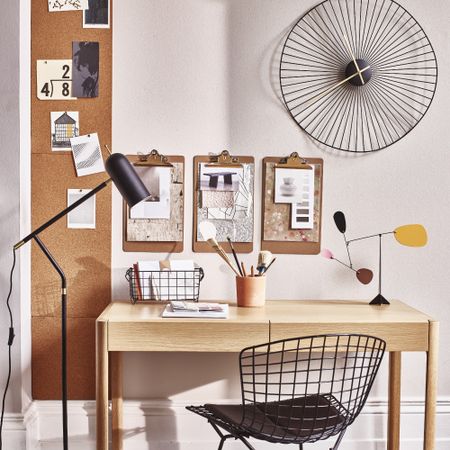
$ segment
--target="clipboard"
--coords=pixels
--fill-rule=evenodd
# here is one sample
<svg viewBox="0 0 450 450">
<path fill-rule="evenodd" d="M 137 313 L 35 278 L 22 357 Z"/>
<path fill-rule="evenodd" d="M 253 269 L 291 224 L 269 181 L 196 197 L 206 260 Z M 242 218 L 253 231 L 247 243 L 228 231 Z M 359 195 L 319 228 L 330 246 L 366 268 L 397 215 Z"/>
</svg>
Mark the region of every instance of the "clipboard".
<svg viewBox="0 0 450 450">
<path fill-rule="evenodd" d="M 215 252 L 207 242 L 197 240 L 198 233 L 199 213 L 206 208 L 201 208 L 200 201 L 200 164 L 205 163 L 208 167 L 215 167 L 219 169 L 241 168 L 245 165 L 250 165 L 251 176 L 251 180 L 249 184 L 250 193 L 249 206 L 249 224 L 251 221 L 251 241 L 245 242 L 236 242 L 232 240 L 233 245 L 237 253 L 250 253 L 253 251 L 254 229 L 254 178 L 255 174 L 254 161 L 254 157 L 248 156 L 232 156 L 226 149 L 218 155 L 195 156 L 193 166 L 194 183 L 193 184 L 193 243 L 192 248 L 194 252 L 209 253 Z M 227 253 L 231 253 L 230 247 L 226 239 L 218 239 L 218 241 Z"/>
<path fill-rule="evenodd" d="M 272 157 L 263 158 L 262 215 L 261 228 L 261 250 L 268 250 L 275 254 L 297 254 L 314 255 L 320 253 L 321 243 L 322 203 L 323 181 L 323 158 L 303 158 L 295 152 L 286 158 Z M 279 168 L 306 170 L 314 170 L 315 179 L 314 194 L 314 226 L 312 230 L 290 229 L 291 217 L 291 205 L 274 203 L 275 170 Z M 285 217 L 280 224 L 279 216 Z M 276 222 L 276 230 L 273 229 Z"/>
<path fill-rule="evenodd" d="M 162 155 L 156 150 L 152 150 L 148 155 L 126 155 L 130 162 L 136 167 L 171 167 L 171 193 L 170 197 L 171 211 L 173 210 L 174 202 L 177 202 L 177 212 L 178 216 L 177 225 L 182 228 L 176 233 L 181 235 L 181 240 L 156 240 L 152 241 L 140 240 L 128 240 L 129 236 L 135 226 L 148 227 L 150 232 L 156 226 L 163 228 L 169 225 L 175 226 L 171 217 L 170 219 L 129 219 L 129 206 L 123 201 L 123 243 L 122 247 L 124 252 L 156 252 L 179 253 L 183 251 L 184 247 L 184 197 L 185 161 L 184 156 L 168 156 Z M 174 183 L 174 169 L 178 176 Z"/>
</svg>

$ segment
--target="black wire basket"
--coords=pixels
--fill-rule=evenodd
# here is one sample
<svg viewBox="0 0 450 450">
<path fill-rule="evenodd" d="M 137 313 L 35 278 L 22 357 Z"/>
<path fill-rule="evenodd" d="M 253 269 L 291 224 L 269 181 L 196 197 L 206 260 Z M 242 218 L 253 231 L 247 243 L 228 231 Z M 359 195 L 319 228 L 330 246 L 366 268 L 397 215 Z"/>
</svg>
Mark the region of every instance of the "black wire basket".
<svg viewBox="0 0 450 450">
<path fill-rule="evenodd" d="M 171 301 L 198 301 L 200 292 L 200 284 L 204 277 L 204 272 L 201 267 L 195 266 L 194 270 L 169 270 L 147 271 L 137 271 L 132 268 L 127 269 L 125 277 L 129 283 L 130 295 L 130 299 L 133 304 L 140 301 L 160 301 L 164 302 Z"/>
</svg>

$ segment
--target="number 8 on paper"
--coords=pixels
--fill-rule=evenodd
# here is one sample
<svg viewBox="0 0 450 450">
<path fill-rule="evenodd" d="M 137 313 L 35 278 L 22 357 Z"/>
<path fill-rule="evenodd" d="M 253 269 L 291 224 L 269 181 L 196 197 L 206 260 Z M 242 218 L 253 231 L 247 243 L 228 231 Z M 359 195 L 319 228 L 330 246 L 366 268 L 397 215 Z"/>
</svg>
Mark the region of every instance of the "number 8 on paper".
<svg viewBox="0 0 450 450">
<path fill-rule="evenodd" d="M 71 96 L 72 86 L 72 60 L 68 59 L 69 60 L 37 60 L 37 97 L 41 100 L 73 100 L 76 98 Z"/>
</svg>

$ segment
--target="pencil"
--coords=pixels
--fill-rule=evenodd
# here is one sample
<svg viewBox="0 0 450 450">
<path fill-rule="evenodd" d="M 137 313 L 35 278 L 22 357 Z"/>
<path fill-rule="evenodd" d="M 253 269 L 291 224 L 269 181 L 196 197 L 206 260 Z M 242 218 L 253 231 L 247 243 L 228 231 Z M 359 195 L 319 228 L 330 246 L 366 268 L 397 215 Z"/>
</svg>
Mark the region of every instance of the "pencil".
<svg viewBox="0 0 450 450">
<path fill-rule="evenodd" d="M 245 269 L 244 262 L 241 262 L 242 270 L 244 278 L 245 277 L 247 277 L 247 274 Z"/>
<path fill-rule="evenodd" d="M 228 241 L 233 255 L 237 266 L 241 277 L 244 276 L 242 270 L 236 253 L 231 241 L 230 237 L 227 237 L 227 239 Z"/>
</svg>

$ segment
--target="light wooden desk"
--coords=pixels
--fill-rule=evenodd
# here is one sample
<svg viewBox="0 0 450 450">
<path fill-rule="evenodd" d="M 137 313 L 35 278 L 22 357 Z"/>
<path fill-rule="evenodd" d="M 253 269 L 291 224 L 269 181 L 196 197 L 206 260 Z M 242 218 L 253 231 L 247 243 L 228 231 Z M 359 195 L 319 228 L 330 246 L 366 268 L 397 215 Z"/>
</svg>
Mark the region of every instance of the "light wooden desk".
<svg viewBox="0 0 450 450">
<path fill-rule="evenodd" d="M 164 319 L 160 317 L 164 305 L 140 304 L 133 305 L 128 302 L 116 302 L 109 305 L 96 321 L 96 389 L 97 411 L 97 450 L 108 450 L 108 416 L 109 356 L 111 356 L 112 434 L 113 450 L 122 450 L 122 379 L 121 352 L 128 351 L 175 352 L 238 352 L 244 347 L 284 338 L 327 333 L 364 333 L 380 337 L 386 341 L 389 353 L 389 400 L 388 423 L 388 450 L 398 450 L 400 437 L 400 409 L 401 351 L 422 351 L 427 353 L 425 399 L 424 450 L 435 450 L 435 414 L 438 348 L 438 323 L 426 315 L 398 301 L 393 301 L 390 306 L 369 306 L 367 301 L 278 301 L 267 301 L 265 308 L 244 308 L 230 307 L 230 316 L 228 320 L 208 319 Z"/>
</svg>

